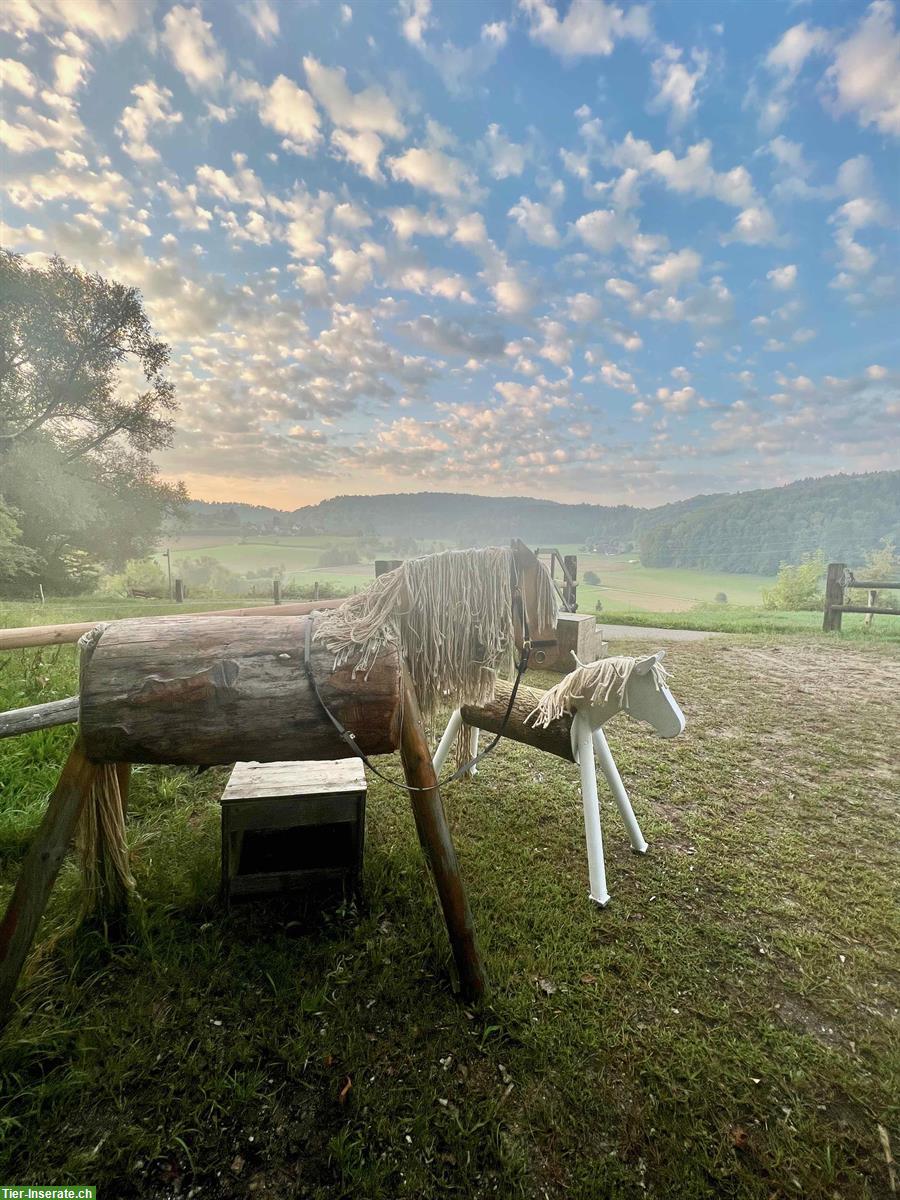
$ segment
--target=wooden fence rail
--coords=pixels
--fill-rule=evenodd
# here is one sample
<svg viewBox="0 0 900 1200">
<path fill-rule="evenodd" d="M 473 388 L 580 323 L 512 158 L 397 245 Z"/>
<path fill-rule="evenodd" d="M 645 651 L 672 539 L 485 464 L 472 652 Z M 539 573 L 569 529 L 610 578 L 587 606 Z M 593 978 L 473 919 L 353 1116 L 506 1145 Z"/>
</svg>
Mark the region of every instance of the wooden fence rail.
<svg viewBox="0 0 900 1200">
<path fill-rule="evenodd" d="M 850 569 L 844 563 L 830 563 L 827 570 L 823 630 L 828 632 L 841 630 L 842 613 L 856 613 L 865 614 L 867 618 L 866 625 L 870 625 L 872 616 L 877 615 L 900 615 L 900 610 L 884 607 L 875 607 L 876 592 L 883 590 L 900 590 L 900 580 L 883 581 L 857 580 Z M 867 606 L 844 604 L 845 591 L 850 589 L 866 590 L 869 594 Z"/>
<path fill-rule="evenodd" d="M 0 651 L 23 648 L 76 643 L 79 638 L 97 625 L 98 621 L 76 623 L 0 629 Z M 270 616 L 306 615 L 315 610 L 332 608 L 344 603 L 346 597 L 327 600 L 282 604 L 275 606 L 259 606 L 195 612 L 180 614 L 173 619 L 180 619 L 185 616 Z M 125 620 L 144 620 L 146 615 L 136 615 Z"/>
</svg>

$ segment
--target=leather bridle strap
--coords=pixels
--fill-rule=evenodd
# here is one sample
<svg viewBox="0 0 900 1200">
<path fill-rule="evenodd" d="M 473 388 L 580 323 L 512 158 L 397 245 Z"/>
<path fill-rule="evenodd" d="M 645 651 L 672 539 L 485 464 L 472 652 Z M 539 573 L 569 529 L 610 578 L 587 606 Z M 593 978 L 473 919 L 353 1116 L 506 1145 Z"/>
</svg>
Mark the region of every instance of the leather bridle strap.
<svg viewBox="0 0 900 1200">
<path fill-rule="evenodd" d="M 311 613 L 306 619 L 304 651 L 304 669 L 315 696 L 338 735 L 354 756 L 358 757 L 374 775 L 396 789 L 409 792 L 430 791 L 430 787 L 417 787 L 387 776 L 374 765 L 359 745 L 355 734 L 347 729 L 326 703 L 321 693 L 311 661 L 312 633 L 314 618 Z M 504 733 L 511 715 L 520 683 L 528 665 L 531 647 L 527 617 L 523 598 L 522 607 L 523 631 L 523 646 L 508 704 L 499 729 L 490 744 L 482 751 L 456 770 L 450 777 L 442 781 L 437 781 L 437 785 L 453 783 L 494 750 Z"/>
</svg>

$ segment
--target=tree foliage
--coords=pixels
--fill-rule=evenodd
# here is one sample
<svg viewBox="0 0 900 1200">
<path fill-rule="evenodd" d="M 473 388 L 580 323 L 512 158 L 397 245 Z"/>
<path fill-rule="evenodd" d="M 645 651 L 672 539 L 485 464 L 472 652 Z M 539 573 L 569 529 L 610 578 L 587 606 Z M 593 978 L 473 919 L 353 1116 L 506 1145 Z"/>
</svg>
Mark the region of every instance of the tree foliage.
<svg viewBox="0 0 900 1200">
<path fill-rule="evenodd" d="M 824 606 L 824 580 L 827 564 L 824 553 L 820 550 L 813 554 L 804 555 L 799 564 L 781 563 L 774 586 L 762 592 L 763 608 L 785 611 L 819 610 Z"/>
<path fill-rule="evenodd" d="M 164 377 L 169 348 L 154 337 L 138 290 L 83 272 L 55 257 L 44 267 L 35 266 L 14 255 L 0 251 L 0 476 L 5 500 L 17 509 L 23 544 L 33 551 L 33 568 L 44 585 L 55 591 L 81 590 L 95 582 L 100 562 L 116 567 L 151 550 L 164 515 L 175 510 L 185 499 L 183 488 L 162 482 L 150 455 L 171 442 L 176 404 L 173 385 Z"/>
<path fill-rule="evenodd" d="M 897 554 L 895 543 L 887 538 L 883 538 L 879 545 L 868 552 L 862 569 L 858 574 L 874 581 L 900 581 L 900 558 Z M 898 591 L 882 589 L 875 592 L 874 606 L 896 608 L 898 604 Z"/>
<path fill-rule="evenodd" d="M 21 577 L 32 576 L 36 563 L 36 556 L 30 548 L 21 544 L 21 529 L 16 520 L 17 512 L 8 507 L 0 495 L 0 583 Z"/>
<path fill-rule="evenodd" d="M 690 568 L 764 574 L 772 574 L 780 562 L 799 563 L 802 557 L 822 548 L 828 561 L 843 561 L 853 566 L 860 563 L 865 549 L 885 537 L 895 540 L 900 536 L 900 471 L 804 480 L 784 487 L 710 498 L 712 502 L 671 518 L 662 509 L 648 512 L 640 539 L 641 560 L 645 566 Z"/>
</svg>

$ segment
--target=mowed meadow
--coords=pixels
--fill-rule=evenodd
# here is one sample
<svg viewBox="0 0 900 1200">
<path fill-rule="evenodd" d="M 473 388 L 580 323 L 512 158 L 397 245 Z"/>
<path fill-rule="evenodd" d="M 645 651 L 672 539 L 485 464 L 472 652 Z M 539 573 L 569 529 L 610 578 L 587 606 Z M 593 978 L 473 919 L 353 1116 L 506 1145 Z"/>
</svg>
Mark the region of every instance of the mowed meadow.
<svg viewBox="0 0 900 1200">
<path fill-rule="evenodd" d="M 364 587 L 373 577 L 375 555 L 366 552 L 360 538 L 329 535 L 298 536 L 269 533 L 247 535 L 190 533 L 172 537 L 161 544 L 157 560 L 165 568 L 165 549 L 170 548 L 173 574 L 178 575 L 178 562 L 203 557 L 213 558 L 234 573 L 247 576 L 259 571 L 258 594 L 271 592 L 270 571 L 279 570 L 283 582 L 308 586 L 317 581 L 350 591 Z M 685 612 L 699 605 L 714 605 L 717 594 L 724 593 L 730 604 L 751 607 L 761 605 L 762 590 L 773 583 L 773 577 L 671 568 L 648 568 L 641 565 L 637 553 L 606 555 L 584 552 L 577 544 L 559 545 L 561 553 L 578 555 L 579 585 L 578 598 L 580 611 L 593 613 L 599 600 L 606 612 Z M 360 562 L 340 565 L 321 565 L 321 560 L 338 550 L 359 554 Z M 586 572 L 593 572 L 600 578 L 600 586 L 584 583 Z M 376 557 L 394 557 L 386 551 Z"/>
<path fill-rule="evenodd" d="M 134 767 L 127 834 L 138 891 L 126 929 L 108 937 L 95 924 L 77 925 L 81 884 L 74 859 L 66 860 L 0 1048 L 0 1179 L 96 1183 L 99 1195 L 124 1200 L 303 1198 L 310 1200 L 489 1200 L 590 1200 L 654 1196 L 685 1200 L 891 1200 L 893 1175 L 884 1146 L 899 1146 L 896 808 L 900 650 L 870 637 L 765 633 L 669 644 L 667 663 L 688 723 L 684 736 L 664 742 L 621 715 L 609 723 L 609 740 L 651 850 L 634 856 L 605 790 L 601 799 L 612 902 L 602 913 L 589 904 L 577 768 L 522 745 L 504 742 L 471 780 L 449 785 L 445 798 L 492 986 L 484 1004 L 466 1007 L 452 993 L 448 947 L 406 798 L 371 776 L 362 908 L 339 895 L 246 902 L 227 912 L 218 899 L 220 806 L 228 768 Z M 68 727 L 0 742 L 0 906 L 5 905 L 73 736 Z M 14 651 L 0 657 L 0 709 L 62 697 L 77 689 L 73 646 Z M 0 625 L 93 618 L 95 601 L 0 606 Z M 108 618 L 176 608 L 127 600 L 103 610 Z M 549 687 L 557 677 L 531 672 L 529 685 Z M 614 646 L 622 654 L 647 649 L 626 639 Z M 400 769 L 393 756 L 379 763 L 391 775 Z"/>
</svg>

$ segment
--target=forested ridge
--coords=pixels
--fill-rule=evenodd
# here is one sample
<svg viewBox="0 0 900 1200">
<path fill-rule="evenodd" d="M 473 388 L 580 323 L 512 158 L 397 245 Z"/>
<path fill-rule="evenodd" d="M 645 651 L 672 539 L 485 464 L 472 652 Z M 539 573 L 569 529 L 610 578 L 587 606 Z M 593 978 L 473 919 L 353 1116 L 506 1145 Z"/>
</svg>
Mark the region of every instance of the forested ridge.
<svg viewBox="0 0 900 1200">
<path fill-rule="evenodd" d="M 533 544 L 583 544 L 603 552 L 639 550 L 643 565 L 708 569 L 772 575 L 782 561 L 797 562 L 804 554 L 822 550 L 827 559 L 856 563 L 885 537 L 900 543 L 900 471 L 806 479 L 776 488 L 733 494 L 704 495 L 648 509 L 624 505 L 567 504 L 532 498 L 497 498 L 441 492 L 337 497 L 291 511 L 248 505 L 191 501 L 187 509 L 190 529 L 280 529 L 284 531 L 437 539 L 455 543 L 502 541 L 517 536 Z"/>
</svg>

